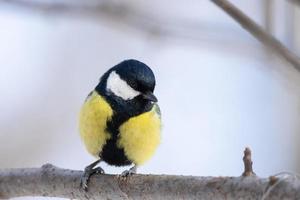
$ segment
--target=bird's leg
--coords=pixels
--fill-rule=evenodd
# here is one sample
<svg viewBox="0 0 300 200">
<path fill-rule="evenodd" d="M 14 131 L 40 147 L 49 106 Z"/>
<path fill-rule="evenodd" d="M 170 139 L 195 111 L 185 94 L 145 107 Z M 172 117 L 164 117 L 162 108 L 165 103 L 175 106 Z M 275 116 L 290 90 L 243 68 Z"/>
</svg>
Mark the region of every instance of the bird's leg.
<svg viewBox="0 0 300 200">
<path fill-rule="evenodd" d="M 81 178 L 81 182 L 80 184 L 81 188 L 83 188 L 86 192 L 88 188 L 88 182 L 91 176 L 96 173 L 103 174 L 104 174 L 104 170 L 100 167 L 94 168 L 100 161 L 101 163 L 101 159 L 98 160 L 92 163 L 86 167 L 85 166 L 84 172 Z"/>
<path fill-rule="evenodd" d="M 129 169 L 130 170 L 124 170 L 126 171 L 122 172 L 121 176 L 124 177 L 126 177 L 137 173 L 137 165 L 134 165 L 134 166 Z"/>
</svg>

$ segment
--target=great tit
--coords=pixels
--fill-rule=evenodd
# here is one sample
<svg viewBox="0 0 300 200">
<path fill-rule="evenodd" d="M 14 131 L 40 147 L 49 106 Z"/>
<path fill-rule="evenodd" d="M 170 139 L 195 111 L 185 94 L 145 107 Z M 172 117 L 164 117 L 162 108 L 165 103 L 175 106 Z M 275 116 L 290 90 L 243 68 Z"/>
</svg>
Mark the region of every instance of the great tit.
<svg viewBox="0 0 300 200">
<path fill-rule="evenodd" d="M 97 158 L 97 160 L 85 168 L 81 181 L 81 187 L 86 190 L 90 176 L 96 173 L 105 173 L 101 167 L 96 167 L 102 160 L 110 165 L 118 166 L 133 165 L 130 169 L 123 172 L 121 176 L 127 176 L 136 173 L 137 167 L 152 157 L 160 142 L 161 128 L 161 115 L 157 100 L 153 93 L 156 84 L 155 77 L 151 69 L 145 64 L 136 60 L 131 59 L 124 61 L 109 69 L 101 78 L 99 83 L 86 99 L 81 109 L 79 123 L 80 135 L 85 145 L 88 152 Z"/>
</svg>

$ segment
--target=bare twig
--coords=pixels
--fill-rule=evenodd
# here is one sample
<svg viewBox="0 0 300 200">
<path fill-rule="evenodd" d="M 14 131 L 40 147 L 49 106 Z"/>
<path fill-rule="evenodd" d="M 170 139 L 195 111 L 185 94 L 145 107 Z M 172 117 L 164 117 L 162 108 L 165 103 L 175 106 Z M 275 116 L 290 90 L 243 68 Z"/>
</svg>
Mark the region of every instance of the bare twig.
<svg viewBox="0 0 300 200">
<path fill-rule="evenodd" d="M 243 159 L 244 165 L 244 171 L 242 175 L 243 176 L 252 176 L 256 174 L 253 172 L 252 165 L 253 163 L 251 157 L 251 151 L 249 147 L 245 147 L 247 148 L 244 151 L 244 155 Z"/>
<path fill-rule="evenodd" d="M 300 6 L 300 0 L 288 0 L 288 1 L 297 5 Z"/>
<path fill-rule="evenodd" d="M 262 27 L 255 23 L 252 19 L 247 16 L 240 10 L 228 1 L 226 0 L 210 0 L 213 2 L 221 8 L 228 14 L 244 28 L 260 41 L 267 47 L 271 50 L 280 55 L 286 60 L 290 63 L 299 71 L 300 71 L 300 58 L 295 54 L 287 49 L 281 42 L 271 35 L 264 31 Z"/>
<path fill-rule="evenodd" d="M 274 5 L 273 0 L 263 0 L 264 14 L 264 26 L 267 33 L 272 34 L 273 30 L 273 29 L 274 23 L 273 25 L 274 17 Z"/>
</svg>

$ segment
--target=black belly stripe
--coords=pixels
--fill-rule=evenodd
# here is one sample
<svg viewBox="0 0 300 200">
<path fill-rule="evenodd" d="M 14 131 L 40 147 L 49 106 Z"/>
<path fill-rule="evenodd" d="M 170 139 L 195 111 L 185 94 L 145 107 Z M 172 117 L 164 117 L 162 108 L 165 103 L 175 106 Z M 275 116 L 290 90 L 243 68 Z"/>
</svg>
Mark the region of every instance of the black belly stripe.
<svg viewBox="0 0 300 200">
<path fill-rule="evenodd" d="M 108 140 L 102 151 L 101 155 L 101 159 L 110 165 L 121 166 L 129 165 L 133 162 L 129 161 L 124 152 L 124 149 L 121 149 L 116 146 L 116 141 L 112 139 L 111 139 L 109 140 Z"/>
<path fill-rule="evenodd" d="M 111 135 L 111 139 L 108 140 L 104 146 L 99 156 L 100 156 L 102 160 L 111 165 L 121 166 L 128 165 L 133 164 L 126 156 L 123 149 L 117 148 L 117 143 L 119 132 L 119 127 L 130 118 L 151 110 L 153 106 L 150 102 L 146 101 L 142 98 L 138 97 L 128 101 L 125 101 L 120 98 L 115 96 L 111 94 L 107 95 L 105 90 L 95 90 L 103 97 L 104 97 L 109 104 L 112 108 L 114 112 L 111 120 L 107 122 L 107 130 Z"/>
</svg>

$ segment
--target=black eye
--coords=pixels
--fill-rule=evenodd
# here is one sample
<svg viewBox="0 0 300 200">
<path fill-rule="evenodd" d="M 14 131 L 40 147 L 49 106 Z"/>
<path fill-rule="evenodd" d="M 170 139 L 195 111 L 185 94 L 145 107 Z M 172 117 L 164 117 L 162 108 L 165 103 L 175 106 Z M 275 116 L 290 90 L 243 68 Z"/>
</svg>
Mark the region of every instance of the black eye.
<svg viewBox="0 0 300 200">
<path fill-rule="evenodd" d="M 143 83 L 139 83 L 138 86 L 138 91 L 143 92 L 141 93 L 150 92 L 148 91 L 153 92 L 154 89 L 151 84 L 150 86 L 148 83 L 142 82 Z"/>
</svg>

